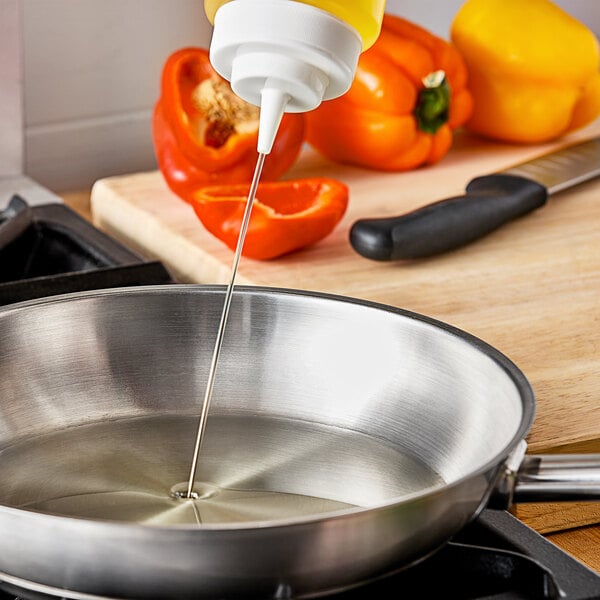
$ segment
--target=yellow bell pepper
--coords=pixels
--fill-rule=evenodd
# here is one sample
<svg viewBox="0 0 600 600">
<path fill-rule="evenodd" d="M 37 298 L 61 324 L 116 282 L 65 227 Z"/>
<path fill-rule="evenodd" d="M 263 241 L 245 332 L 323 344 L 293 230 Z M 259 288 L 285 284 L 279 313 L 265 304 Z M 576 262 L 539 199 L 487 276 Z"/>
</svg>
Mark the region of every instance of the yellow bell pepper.
<svg viewBox="0 0 600 600">
<path fill-rule="evenodd" d="M 474 101 L 474 111 L 465 128 L 486 137 L 514 143 L 534 143 L 548 141 L 589 123 L 600 114 L 600 53 L 598 40 L 590 29 L 549 0 L 466 0 L 454 17 L 451 27 L 451 38 L 466 62 L 469 74 L 469 85 Z"/>
</svg>

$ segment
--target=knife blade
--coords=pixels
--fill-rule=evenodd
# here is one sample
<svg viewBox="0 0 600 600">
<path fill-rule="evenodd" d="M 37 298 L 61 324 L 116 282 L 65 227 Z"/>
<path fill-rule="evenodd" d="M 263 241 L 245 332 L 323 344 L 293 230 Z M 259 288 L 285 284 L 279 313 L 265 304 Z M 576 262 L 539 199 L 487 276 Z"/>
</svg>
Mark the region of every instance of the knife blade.
<svg viewBox="0 0 600 600">
<path fill-rule="evenodd" d="M 422 258 L 440 254 L 466 245 L 481 238 L 507 223 L 545 205 L 550 196 L 596 177 L 600 176 L 600 136 L 590 140 L 571 145 L 559 150 L 495 173 L 474 178 L 466 187 L 464 195 L 441 200 L 400 216 L 385 218 L 362 219 L 355 222 L 350 229 L 350 243 L 354 250 L 366 258 L 381 261 Z"/>
</svg>

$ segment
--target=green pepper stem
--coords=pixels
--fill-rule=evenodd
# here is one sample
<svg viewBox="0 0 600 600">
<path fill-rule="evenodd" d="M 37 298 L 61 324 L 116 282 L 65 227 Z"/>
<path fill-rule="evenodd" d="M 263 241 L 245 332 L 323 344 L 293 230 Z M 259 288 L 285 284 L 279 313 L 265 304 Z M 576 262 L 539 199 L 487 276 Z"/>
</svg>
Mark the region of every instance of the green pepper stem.
<svg viewBox="0 0 600 600">
<path fill-rule="evenodd" d="M 435 134 L 441 126 L 447 122 L 449 118 L 451 92 L 444 70 L 439 70 L 429 74 L 422 79 L 423 87 L 419 92 L 417 102 L 413 113 L 417 121 L 418 128 L 426 133 Z"/>
</svg>

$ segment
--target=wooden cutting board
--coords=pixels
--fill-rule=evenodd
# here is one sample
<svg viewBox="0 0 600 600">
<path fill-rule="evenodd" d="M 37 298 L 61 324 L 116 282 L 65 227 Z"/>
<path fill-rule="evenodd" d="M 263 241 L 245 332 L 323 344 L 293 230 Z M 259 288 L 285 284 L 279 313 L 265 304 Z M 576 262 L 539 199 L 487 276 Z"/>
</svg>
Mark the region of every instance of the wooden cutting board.
<svg viewBox="0 0 600 600">
<path fill-rule="evenodd" d="M 545 207 L 506 226 L 478 242 L 441 256 L 415 261 L 384 263 L 371 261 L 358 255 L 348 243 L 349 226 L 359 218 L 397 215 L 439 199 L 462 193 L 470 178 L 498 171 L 563 145 L 600 134 L 600 120 L 558 143 L 522 147 L 482 141 L 468 136 L 458 136 L 450 153 L 437 165 L 404 173 L 383 173 L 332 164 L 307 148 L 287 177 L 330 176 L 342 180 L 350 186 L 350 204 L 344 220 L 330 236 L 314 246 L 274 261 L 241 260 L 237 282 L 329 292 L 386 303 L 437 318 L 478 336 L 508 355 L 529 378 L 537 396 L 537 416 L 528 440 L 530 453 L 569 449 L 600 452 L 600 180 L 589 182 L 552 197 Z M 222 283 L 228 282 L 233 253 L 204 229 L 189 206 L 170 192 L 158 171 L 102 179 L 92 187 L 91 208 L 95 225 L 147 256 L 161 260 L 181 282 Z"/>
</svg>

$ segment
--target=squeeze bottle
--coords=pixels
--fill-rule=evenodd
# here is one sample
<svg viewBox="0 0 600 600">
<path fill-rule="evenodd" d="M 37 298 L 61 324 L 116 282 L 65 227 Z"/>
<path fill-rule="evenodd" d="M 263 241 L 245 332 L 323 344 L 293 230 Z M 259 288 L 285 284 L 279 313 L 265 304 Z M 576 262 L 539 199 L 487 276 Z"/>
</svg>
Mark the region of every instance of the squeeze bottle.
<svg viewBox="0 0 600 600">
<path fill-rule="evenodd" d="M 271 150 L 280 122 L 284 112 L 305 112 L 316 108 L 322 101 L 338 97 L 347 91 L 352 83 L 360 54 L 374 43 L 379 34 L 385 8 L 385 0 L 204 0 L 205 13 L 214 26 L 210 49 L 210 60 L 216 71 L 231 83 L 232 90 L 240 97 L 250 103 L 261 107 L 257 148 L 259 153 L 268 154 Z"/>
</svg>

